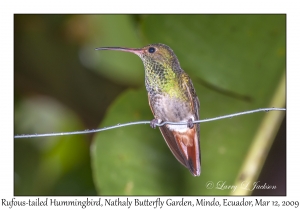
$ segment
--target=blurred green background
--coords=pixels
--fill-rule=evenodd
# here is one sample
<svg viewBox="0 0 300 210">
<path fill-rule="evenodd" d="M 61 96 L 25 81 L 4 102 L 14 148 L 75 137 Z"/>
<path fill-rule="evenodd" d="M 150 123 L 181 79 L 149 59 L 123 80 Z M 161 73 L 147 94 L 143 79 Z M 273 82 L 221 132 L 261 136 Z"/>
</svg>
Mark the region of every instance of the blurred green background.
<svg viewBox="0 0 300 210">
<path fill-rule="evenodd" d="M 175 52 L 183 69 L 191 76 L 201 104 L 200 117 L 202 119 L 263 107 L 285 107 L 285 96 L 277 92 L 279 85 L 284 80 L 286 63 L 286 15 L 14 15 L 14 134 L 27 134 L 85 130 L 128 122 L 153 119 L 147 100 L 147 95 L 144 85 L 144 74 L 142 62 L 137 56 L 128 53 L 112 51 L 95 51 L 95 47 L 114 46 L 139 48 L 152 43 L 163 43 L 169 45 Z M 202 172 L 200 177 L 193 177 L 171 154 L 158 129 L 151 129 L 149 125 L 139 125 L 120 128 L 94 134 L 64 136 L 14 140 L 14 195 L 229 195 L 232 190 L 206 189 L 206 183 L 210 181 L 214 182 L 225 181 L 227 185 L 233 185 L 238 178 L 239 172 L 251 145 L 266 113 L 257 113 L 228 119 L 201 124 L 201 133 Z M 271 138 L 275 139 L 268 156 L 268 149 L 263 152 L 268 157 L 262 172 L 256 170 L 259 182 L 277 186 L 277 190 L 263 190 L 250 192 L 255 195 L 286 195 L 286 150 L 285 119 L 283 114 L 277 122 L 270 122 Z M 272 103 L 274 97 L 284 98 L 278 103 Z"/>
</svg>

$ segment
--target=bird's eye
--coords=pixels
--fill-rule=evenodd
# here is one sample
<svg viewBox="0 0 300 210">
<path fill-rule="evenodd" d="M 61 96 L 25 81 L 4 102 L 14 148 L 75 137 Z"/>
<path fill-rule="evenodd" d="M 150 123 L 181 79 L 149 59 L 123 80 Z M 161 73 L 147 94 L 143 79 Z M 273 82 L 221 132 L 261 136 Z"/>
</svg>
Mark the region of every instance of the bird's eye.
<svg viewBox="0 0 300 210">
<path fill-rule="evenodd" d="M 155 48 L 154 47 L 150 47 L 148 50 L 149 53 L 154 53 L 155 52 Z"/>
</svg>

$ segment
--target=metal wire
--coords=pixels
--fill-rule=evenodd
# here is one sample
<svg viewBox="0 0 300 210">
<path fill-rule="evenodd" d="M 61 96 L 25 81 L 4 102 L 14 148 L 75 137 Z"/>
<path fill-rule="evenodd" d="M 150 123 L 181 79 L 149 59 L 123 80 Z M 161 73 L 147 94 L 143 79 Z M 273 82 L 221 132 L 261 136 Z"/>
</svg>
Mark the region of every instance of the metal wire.
<svg viewBox="0 0 300 210">
<path fill-rule="evenodd" d="M 95 129 L 80 131 L 65 132 L 55 133 L 35 134 L 27 134 L 15 135 L 14 138 L 24 138 L 45 137 L 57 136 L 66 135 L 84 134 L 100 132 L 107 130 L 133 125 L 142 124 L 149 124 L 152 122 L 150 121 L 139 121 L 135 122 L 131 122 L 122 124 L 118 124 L 113 126 L 101 128 L 99 129 Z M 286 109 L 284 108 L 260 108 L 253 110 L 247 111 L 231 114 L 217 117 L 206 119 L 201 120 L 193 121 L 193 124 L 200 123 L 208 122 L 227 118 L 230 118 L 242 115 L 256 113 L 256 112 L 281 111 L 286 111 Z M 188 123 L 186 122 L 161 122 L 163 123 L 158 123 L 155 125 L 159 127 L 166 124 L 175 125 L 184 125 Z"/>
</svg>

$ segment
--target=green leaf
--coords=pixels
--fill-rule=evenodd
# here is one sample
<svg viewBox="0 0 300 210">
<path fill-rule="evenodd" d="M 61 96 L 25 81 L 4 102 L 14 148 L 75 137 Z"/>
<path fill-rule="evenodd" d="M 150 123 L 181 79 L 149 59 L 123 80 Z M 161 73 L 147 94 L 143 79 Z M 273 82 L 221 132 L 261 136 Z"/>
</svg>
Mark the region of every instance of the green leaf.
<svg viewBox="0 0 300 210">
<path fill-rule="evenodd" d="M 284 81 L 285 67 L 285 15 L 150 15 L 143 18 L 141 30 L 144 37 L 151 43 L 161 42 L 169 45 L 175 52 L 184 70 L 191 76 L 201 104 L 200 113 L 200 118 L 203 119 L 257 108 L 274 106 L 281 107 L 285 106 L 285 90 L 277 91 L 280 81 Z M 200 177 L 194 177 L 172 155 L 158 130 L 150 129 L 149 125 L 138 125 L 115 129 L 99 133 L 95 138 L 94 145 L 93 160 L 94 178 L 99 194 L 104 195 L 119 195 L 123 194 L 140 195 L 227 195 L 234 192 L 230 189 L 218 189 L 222 187 L 234 186 L 236 179 L 240 178 L 239 173 L 257 132 L 261 130 L 261 124 L 264 118 L 268 113 L 259 113 L 200 124 L 202 171 Z M 110 108 L 100 127 L 133 121 L 153 119 L 147 100 L 147 95 L 145 90 L 134 91 L 130 90 L 120 96 Z M 267 130 L 275 134 L 284 114 L 281 112 L 275 123 L 271 123 Z M 256 161 L 263 165 L 265 156 Z M 259 166 L 254 173 L 256 178 L 260 171 Z M 272 100 L 279 96 L 280 100 Z M 268 144 L 266 151 L 272 144 Z"/>
<path fill-rule="evenodd" d="M 95 145 L 93 156 L 94 161 L 93 166 L 95 170 L 95 179 L 96 185 L 100 194 L 109 195 L 138 195 L 173 194 L 180 193 L 176 183 L 180 181 L 180 170 L 181 166 L 174 159 L 171 153 L 163 141 L 158 129 L 154 130 L 148 125 L 137 125 L 106 131 L 98 134 L 95 139 Z M 136 121 L 145 120 L 153 118 L 147 103 L 146 91 L 143 89 L 136 91 L 130 90 L 121 95 L 108 111 L 107 116 L 103 122 L 103 126 L 116 124 L 116 122 L 123 123 L 130 121 Z M 176 175 L 170 177 L 165 173 L 168 172 Z M 168 188 L 161 187 L 168 184 Z"/>
<path fill-rule="evenodd" d="M 94 187 L 90 181 L 91 173 L 90 167 L 85 167 L 90 164 L 89 153 L 89 146 L 86 135 L 68 135 L 70 136 L 47 137 L 20 139 L 15 139 L 14 144 L 14 153 L 15 195 L 55 195 L 59 194 L 68 195 L 91 195 L 95 194 Z M 34 134 L 37 130 L 40 133 L 49 133 L 52 131 L 60 132 L 82 130 L 83 126 L 76 115 L 72 111 L 56 101 L 50 98 L 44 97 L 31 97 L 20 101 L 15 107 L 15 134 L 28 133 Z M 75 173 L 74 170 L 82 171 L 84 168 L 85 174 Z M 81 179 L 86 180 L 74 185 L 76 181 Z M 61 181 L 69 174 L 68 181 Z"/>
<path fill-rule="evenodd" d="M 171 46 L 179 59 L 182 67 L 187 73 L 191 73 L 197 77 L 201 78 L 208 82 L 221 88 L 252 97 L 257 100 L 265 100 L 266 96 L 270 101 L 274 87 L 279 81 L 285 66 L 285 15 L 154 15 L 144 19 L 142 26 L 144 34 L 150 43 L 161 42 Z"/>
</svg>

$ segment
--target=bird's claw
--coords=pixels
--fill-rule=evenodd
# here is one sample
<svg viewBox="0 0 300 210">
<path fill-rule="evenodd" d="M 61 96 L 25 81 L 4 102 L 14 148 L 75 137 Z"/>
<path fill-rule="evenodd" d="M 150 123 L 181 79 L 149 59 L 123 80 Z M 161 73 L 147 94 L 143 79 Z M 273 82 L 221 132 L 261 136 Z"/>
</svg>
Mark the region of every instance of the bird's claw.
<svg viewBox="0 0 300 210">
<path fill-rule="evenodd" d="M 193 120 L 190 118 L 187 122 L 187 127 L 191 129 L 194 127 Z"/>
<path fill-rule="evenodd" d="M 152 129 L 153 127 L 155 129 L 158 123 L 158 119 L 154 119 L 150 121 L 150 125 Z"/>
</svg>

